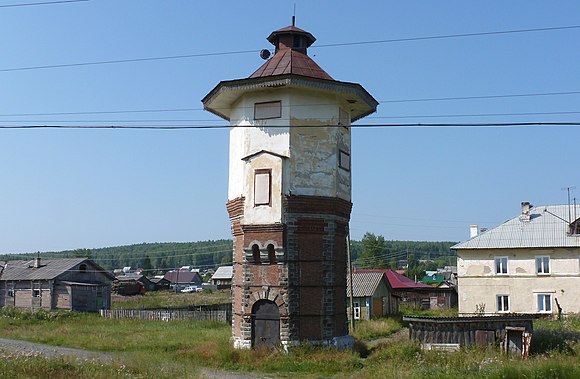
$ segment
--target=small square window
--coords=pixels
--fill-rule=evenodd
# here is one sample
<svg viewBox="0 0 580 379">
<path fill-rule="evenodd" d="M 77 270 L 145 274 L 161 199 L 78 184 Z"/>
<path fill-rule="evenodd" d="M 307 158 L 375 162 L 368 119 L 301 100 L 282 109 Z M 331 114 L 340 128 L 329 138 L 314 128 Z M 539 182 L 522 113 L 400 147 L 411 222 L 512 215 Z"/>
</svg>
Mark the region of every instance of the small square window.
<svg viewBox="0 0 580 379">
<path fill-rule="evenodd" d="M 507 312 L 509 312 L 509 296 L 507 295 L 497 295 L 496 298 L 496 302 L 497 306 L 496 309 L 498 313 Z"/>
<path fill-rule="evenodd" d="M 494 261 L 495 263 L 495 273 L 498 274 L 508 274 L 508 257 L 495 257 Z"/>
<path fill-rule="evenodd" d="M 537 297 L 537 306 L 538 312 L 543 313 L 551 313 L 552 311 L 552 298 L 551 294 L 538 294 Z"/>
<path fill-rule="evenodd" d="M 539 274 L 550 274 L 550 257 L 548 256 L 539 256 L 537 257 L 536 258 L 536 273 Z"/>
<path fill-rule="evenodd" d="M 14 289 L 8 289 L 7 292 L 7 296 L 10 297 L 15 297 L 15 293 Z"/>
<path fill-rule="evenodd" d="M 34 289 L 33 292 L 32 296 L 36 298 L 40 297 L 41 294 L 41 290 L 39 289 Z"/>
<path fill-rule="evenodd" d="M 344 151 L 340 150 L 339 151 L 339 167 L 347 171 L 350 171 L 350 154 Z"/>
<path fill-rule="evenodd" d="M 257 120 L 266 119 L 281 118 L 281 101 L 275 101 L 271 102 L 255 103 L 254 106 L 254 119 Z"/>
</svg>

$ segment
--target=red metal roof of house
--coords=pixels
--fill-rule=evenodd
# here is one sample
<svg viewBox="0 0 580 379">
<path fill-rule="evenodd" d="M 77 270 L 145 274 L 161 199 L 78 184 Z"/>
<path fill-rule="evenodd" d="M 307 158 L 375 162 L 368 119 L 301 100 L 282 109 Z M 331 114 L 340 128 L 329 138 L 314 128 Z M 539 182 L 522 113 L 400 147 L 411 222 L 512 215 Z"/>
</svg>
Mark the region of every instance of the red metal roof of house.
<svg viewBox="0 0 580 379">
<path fill-rule="evenodd" d="M 393 270 L 387 270 L 356 270 L 356 272 L 381 272 L 385 273 L 390 284 L 393 289 L 404 289 L 427 288 L 434 288 L 430 286 L 422 283 L 418 283 L 407 277 L 398 273 Z"/>
<path fill-rule="evenodd" d="M 333 80 L 331 76 L 327 73 L 307 55 L 307 48 L 316 40 L 311 34 L 294 26 L 291 26 L 277 30 L 271 33 L 267 40 L 277 47 L 274 56 L 266 62 L 249 77 L 256 78 L 288 74 L 292 74 L 321 79 Z"/>
</svg>

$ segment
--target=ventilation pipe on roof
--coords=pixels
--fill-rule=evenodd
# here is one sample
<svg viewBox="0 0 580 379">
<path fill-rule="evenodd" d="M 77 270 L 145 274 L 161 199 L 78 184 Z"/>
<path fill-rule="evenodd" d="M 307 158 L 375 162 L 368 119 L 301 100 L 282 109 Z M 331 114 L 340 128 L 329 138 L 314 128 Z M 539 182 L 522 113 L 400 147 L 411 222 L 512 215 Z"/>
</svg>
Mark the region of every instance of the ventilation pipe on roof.
<svg viewBox="0 0 580 379">
<path fill-rule="evenodd" d="M 530 202 L 521 202 L 521 213 L 520 220 L 523 221 L 529 221 L 530 219 L 531 210 L 533 206 Z"/>
<path fill-rule="evenodd" d="M 477 237 L 479 233 L 478 230 L 478 225 L 476 224 L 471 224 L 470 227 L 470 238 L 472 238 Z"/>
</svg>

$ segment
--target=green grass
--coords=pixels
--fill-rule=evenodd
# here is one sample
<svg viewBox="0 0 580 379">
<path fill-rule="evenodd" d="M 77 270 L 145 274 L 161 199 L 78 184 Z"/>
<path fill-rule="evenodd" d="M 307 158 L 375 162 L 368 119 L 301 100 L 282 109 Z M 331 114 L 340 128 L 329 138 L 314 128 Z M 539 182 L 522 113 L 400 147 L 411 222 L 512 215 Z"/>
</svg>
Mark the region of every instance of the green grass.
<svg viewBox="0 0 580 379">
<path fill-rule="evenodd" d="M 401 329 L 401 323 L 398 319 L 392 318 L 383 318 L 367 321 L 357 321 L 355 325 L 355 329 L 353 333 L 351 333 L 354 337 L 360 340 L 370 340 L 389 336 Z"/>
<path fill-rule="evenodd" d="M 418 345 L 407 340 L 377 345 L 365 359 L 356 351 L 343 351 L 305 346 L 296 347 L 288 354 L 277 351 L 234 350 L 230 344 L 231 326 L 222 323 L 185 321 L 171 322 L 104 319 L 92 314 L 38 312 L 34 313 L 0 310 L 0 335 L 4 337 L 113 353 L 117 362 L 110 364 L 93 363 L 66 359 L 46 359 L 32 355 L 18 355 L 0 351 L 0 378 L 195 378 L 200 376 L 198 370 L 203 367 L 212 369 L 251 372 L 289 378 L 447 378 L 580 378 L 580 351 L 577 338 L 580 331 L 576 318 L 562 323 L 541 320 L 535 327 L 534 336 L 549 341 L 557 337 L 569 347 L 565 349 L 546 348 L 526 359 L 501 354 L 495 347 L 463 349 L 455 353 L 422 351 Z M 357 324 L 357 339 L 383 337 L 401 326 L 396 320 L 374 320 Z"/>
<path fill-rule="evenodd" d="M 399 307 L 400 314 L 408 316 L 415 316 L 438 317 L 458 317 L 458 312 L 457 308 L 445 309 L 447 308 L 437 309 L 430 309 L 428 310 L 416 309 L 412 307 L 404 306 Z"/>
<path fill-rule="evenodd" d="M 176 293 L 172 291 L 158 291 L 148 292 L 143 295 L 127 296 L 118 296 L 116 295 L 112 297 L 112 309 L 131 309 L 154 308 L 174 308 L 185 307 L 193 305 L 205 305 L 231 303 L 231 291 L 227 290 L 214 291 L 216 292 L 206 291 L 199 293 Z"/>
</svg>

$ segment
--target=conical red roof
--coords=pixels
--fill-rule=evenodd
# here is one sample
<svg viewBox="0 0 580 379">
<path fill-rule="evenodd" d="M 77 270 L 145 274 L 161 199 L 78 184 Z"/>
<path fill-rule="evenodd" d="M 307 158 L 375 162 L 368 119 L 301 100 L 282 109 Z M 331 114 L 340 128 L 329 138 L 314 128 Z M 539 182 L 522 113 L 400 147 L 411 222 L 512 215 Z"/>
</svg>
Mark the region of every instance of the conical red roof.
<svg viewBox="0 0 580 379">
<path fill-rule="evenodd" d="M 291 26 L 277 30 L 271 33 L 267 39 L 276 47 L 276 51 L 273 57 L 264 64 L 249 77 L 252 78 L 258 78 L 279 75 L 292 74 L 327 80 L 334 80 L 326 72 L 307 55 L 307 48 L 316 40 L 311 34 L 294 26 Z"/>
</svg>

